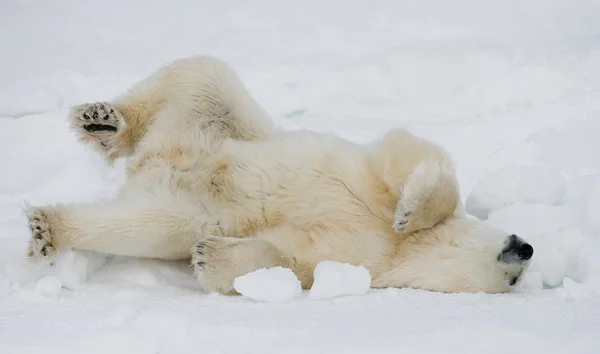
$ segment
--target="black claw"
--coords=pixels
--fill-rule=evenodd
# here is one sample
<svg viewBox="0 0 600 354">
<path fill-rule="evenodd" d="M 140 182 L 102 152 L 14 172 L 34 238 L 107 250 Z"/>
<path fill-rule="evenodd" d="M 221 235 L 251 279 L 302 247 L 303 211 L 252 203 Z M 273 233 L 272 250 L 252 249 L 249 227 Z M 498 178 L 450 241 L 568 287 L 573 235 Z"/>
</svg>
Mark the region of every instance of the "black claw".
<svg viewBox="0 0 600 354">
<path fill-rule="evenodd" d="M 35 234 L 35 238 L 39 240 L 40 240 L 44 237 L 42 235 L 38 233 L 39 234 Z"/>
<path fill-rule="evenodd" d="M 91 119 L 90 118 L 87 114 L 83 114 L 84 118 L 87 120 Z"/>
<path fill-rule="evenodd" d="M 108 120 L 109 119 L 109 115 L 105 115 L 103 118 L 104 120 Z"/>
<path fill-rule="evenodd" d="M 201 262 L 197 262 L 196 265 L 199 267 L 204 268 L 205 266 L 205 262 L 199 261 Z"/>
<path fill-rule="evenodd" d="M 413 212 L 407 212 L 403 215 L 406 217 L 410 216 L 412 213 Z"/>
<path fill-rule="evenodd" d="M 399 222 L 396 224 L 402 226 L 400 225 L 404 225 L 408 222 L 406 221 L 401 221 L 403 222 Z"/>
<path fill-rule="evenodd" d="M 35 229 L 39 231 L 41 231 L 41 227 L 40 226 L 36 226 Z"/>
<path fill-rule="evenodd" d="M 84 129 L 88 131 L 89 132 L 103 131 L 107 131 L 116 132 L 117 128 L 113 126 L 109 125 L 97 124 L 90 124 L 84 126 Z"/>
<path fill-rule="evenodd" d="M 114 111 L 111 107 L 110 112 L 111 114 L 115 112 Z"/>
<path fill-rule="evenodd" d="M 41 250 L 42 255 L 45 256 L 47 255 L 47 248 L 45 245 Z"/>
<path fill-rule="evenodd" d="M 93 118 L 96 119 L 98 119 L 98 113 L 96 112 L 93 113 Z"/>
</svg>

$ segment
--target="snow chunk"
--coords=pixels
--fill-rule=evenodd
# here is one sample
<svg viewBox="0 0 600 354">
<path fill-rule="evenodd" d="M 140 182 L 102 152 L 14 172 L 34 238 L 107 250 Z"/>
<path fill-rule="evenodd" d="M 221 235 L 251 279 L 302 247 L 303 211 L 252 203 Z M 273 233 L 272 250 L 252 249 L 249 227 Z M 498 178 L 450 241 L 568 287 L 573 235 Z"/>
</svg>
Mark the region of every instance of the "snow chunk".
<svg viewBox="0 0 600 354">
<path fill-rule="evenodd" d="M 283 302 L 288 301 L 300 295 L 302 291 L 301 283 L 296 276 L 290 269 L 281 267 L 275 267 L 267 269 L 260 269 L 238 277 L 234 281 L 234 288 L 242 295 L 253 299 L 257 301 L 270 302 Z"/>
<path fill-rule="evenodd" d="M 465 206 L 467 212 L 481 219 L 486 219 L 491 211 L 518 202 L 537 203 L 555 205 L 563 203 L 566 192 L 566 180 L 562 174 L 554 170 L 545 168 L 531 167 L 507 166 L 485 176 L 474 188 L 467 199 Z"/>
<path fill-rule="evenodd" d="M 82 283 L 86 282 L 89 275 L 104 265 L 106 261 L 106 256 L 95 252 L 87 251 L 65 249 L 58 254 L 55 261 L 56 277 L 66 288 L 73 289 L 77 289 Z"/>
<path fill-rule="evenodd" d="M 314 272 L 314 283 L 309 293 L 309 298 L 314 299 L 320 299 L 348 295 L 364 295 L 369 290 L 371 283 L 371 277 L 369 271 L 363 266 L 354 266 L 350 264 L 342 263 L 331 261 L 323 261 L 318 264 Z"/>
<path fill-rule="evenodd" d="M 563 281 L 563 287 L 556 290 L 559 297 L 560 297 L 567 301 L 572 300 L 578 301 L 583 300 L 589 298 L 592 294 L 591 290 L 588 286 L 579 283 L 569 278 L 565 278 Z"/>
<path fill-rule="evenodd" d="M 598 256 L 598 250 L 600 250 L 600 240 L 596 239 L 587 244 L 586 246 L 580 250 L 578 254 L 576 268 L 574 274 L 576 274 L 578 281 L 586 283 L 597 292 L 600 293 L 600 260 Z"/>
<path fill-rule="evenodd" d="M 540 290 L 543 288 L 543 282 L 541 273 L 537 272 L 529 272 L 524 275 L 521 286 L 524 289 L 531 290 L 535 291 Z"/>
<path fill-rule="evenodd" d="M 62 286 L 61 282 L 55 277 L 49 276 L 41 279 L 36 283 L 35 290 L 36 293 L 52 298 L 56 298 Z"/>
</svg>

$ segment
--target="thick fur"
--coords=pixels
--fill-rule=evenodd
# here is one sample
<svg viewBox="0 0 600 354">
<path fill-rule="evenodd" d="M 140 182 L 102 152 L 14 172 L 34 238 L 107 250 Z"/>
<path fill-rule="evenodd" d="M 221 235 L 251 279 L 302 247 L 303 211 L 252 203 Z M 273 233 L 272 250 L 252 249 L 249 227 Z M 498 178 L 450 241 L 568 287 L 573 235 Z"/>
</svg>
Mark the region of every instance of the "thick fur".
<svg viewBox="0 0 600 354">
<path fill-rule="evenodd" d="M 70 116 L 72 126 L 83 142 L 91 144 L 109 161 L 122 157 L 129 158 L 129 177 L 120 194 L 113 201 L 83 205 L 26 206 L 32 233 L 29 252 L 31 259 L 48 261 L 64 247 L 121 255 L 167 259 L 191 259 L 197 275 L 207 289 L 227 294 L 234 293 L 233 284 L 235 277 L 260 268 L 283 266 L 292 268 L 306 289 L 312 285 L 314 268 L 320 261 L 331 260 L 364 265 L 371 273 L 373 287 L 411 287 L 448 292 L 501 292 L 510 290 L 509 283 L 521 274 L 528 262 L 505 264 L 497 260 L 509 233 L 487 227 L 463 214 L 453 164 L 441 148 L 404 130 L 392 130 L 368 146 L 358 145 L 334 135 L 305 131 L 286 132 L 276 127 L 262 108 L 254 101 L 232 69 L 213 57 L 194 57 L 173 62 L 134 86 L 131 90 L 112 101 L 76 106 Z"/>
</svg>

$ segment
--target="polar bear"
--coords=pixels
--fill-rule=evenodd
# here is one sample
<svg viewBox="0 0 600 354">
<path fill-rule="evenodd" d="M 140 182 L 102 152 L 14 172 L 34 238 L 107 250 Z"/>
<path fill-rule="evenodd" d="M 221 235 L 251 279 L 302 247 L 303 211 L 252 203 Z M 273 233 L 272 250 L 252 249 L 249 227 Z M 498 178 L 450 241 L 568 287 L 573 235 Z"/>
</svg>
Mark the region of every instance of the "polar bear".
<svg viewBox="0 0 600 354">
<path fill-rule="evenodd" d="M 329 260 L 365 266 L 371 274 L 373 287 L 408 287 L 444 292 L 505 292 L 513 288 L 530 262 L 534 248 L 518 236 L 488 226 L 464 213 L 452 161 L 442 148 L 402 129 L 392 129 L 371 144 L 359 145 L 335 135 L 304 130 L 285 131 L 276 126 L 263 109 L 251 96 L 235 72 L 225 63 L 215 57 L 200 56 L 176 60 L 158 70 L 112 101 L 83 104 L 73 107 L 69 117 L 73 129 L 83 142 L 91 145 L 110 162 L 118 158 L 128 158 L 128 178 L 121 191 L 110 201 L 71 205 L 61 204 L 35 207 L 27 204 L 25 209 L 31 234 L 28 250 L 29 259 L 48 264 L 61 249 L 70 248 L 119 255 L 175 260 L 190 259 L 197 277 L 207 290 L 234 295 L 233 281 L 236 277 L 258 269 L 279 266 L 290 268 L 299 278 L 304 288 L 311 288 L 314 268 L 320 261 Z"/>
</svg>

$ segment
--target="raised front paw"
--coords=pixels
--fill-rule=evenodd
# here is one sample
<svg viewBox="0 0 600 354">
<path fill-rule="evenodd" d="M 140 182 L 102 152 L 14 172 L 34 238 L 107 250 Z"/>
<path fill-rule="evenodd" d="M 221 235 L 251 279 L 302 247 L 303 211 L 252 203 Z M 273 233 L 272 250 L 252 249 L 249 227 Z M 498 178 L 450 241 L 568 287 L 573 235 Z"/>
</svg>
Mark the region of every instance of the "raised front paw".
<svg viewBox="0 0 600 354">
<path fill-rule="evenodd" d="M 28 252 L 28 256 L 34 261 L 45 264 L 50 264 L 56 255 L 57 251 L 54 245 L 53 239 L 52 228 L 50 224 L 48 216 L 43 208 L 35 207 L 28 205 L 26 209 L 26 214 L 28 219 L 28 223 L 31 233 L 31 237 L 29 241 Z"/>
<path fill-rule="evenodd" d="M 414 218 L 414 210 L 413 210 L 402 205 L 403 204 L 399 202 L 394 217 L 393 229 L 397 232 L 402 233 L 406 233 L 412 231 L 413 222 Z"/>
<path fill-rule="evenodd" d="M 89 141 L 96 142 L 106 149 L 110 149 L 112 140 L 117 133 L 123 128 L 124 122 L 122 115 L 117 109 L 107 102 L 97 102 L 78 105 L 73 108 L 70 114 L 71 125 L 84 141 Z"/>
</svg>

